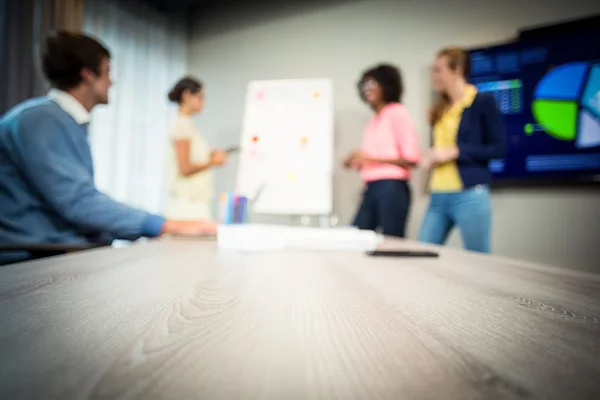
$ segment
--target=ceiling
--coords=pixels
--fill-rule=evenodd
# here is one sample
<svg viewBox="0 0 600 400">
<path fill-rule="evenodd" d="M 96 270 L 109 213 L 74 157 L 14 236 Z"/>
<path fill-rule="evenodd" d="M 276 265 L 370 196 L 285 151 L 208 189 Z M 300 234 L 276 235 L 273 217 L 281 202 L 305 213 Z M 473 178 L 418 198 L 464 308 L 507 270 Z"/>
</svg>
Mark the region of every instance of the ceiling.
<svg viewBox="0 0 600 400">
<path fill-rule="evenodd" d="M 163 12 L 186 12 L 197 11 L 218 6 L 222 6 L 226 3 L 231 3 L 235 1 L 231 0 L 163 0 L 141 0 Z"/>
</svg>

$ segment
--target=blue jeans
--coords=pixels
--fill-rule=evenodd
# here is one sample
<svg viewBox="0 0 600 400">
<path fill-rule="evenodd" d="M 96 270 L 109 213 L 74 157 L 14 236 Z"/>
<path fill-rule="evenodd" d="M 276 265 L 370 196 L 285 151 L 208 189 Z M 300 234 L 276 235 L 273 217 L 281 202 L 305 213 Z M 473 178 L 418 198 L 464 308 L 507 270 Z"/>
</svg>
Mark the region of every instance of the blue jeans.
<svg viewBox="0 0 600 400">
<path fill-rule="evenodd" d="M 433 193 L 430 200 L 430 204 L 423 220 L 419 235 L 419 241 L 427 243 L 444 244 L 452 228 L 456 225 L 460 231 L 465 249 L 471 251 L 489 253 L 491 249 L 491 210 L 489 190 L 487 186 L 480 185 L 463 191 L 454 193 Z"/>
<path fill-rule="evenodd" d="M 374 230 L 381 229 L 381 232 L 385 235 L 400 237 L 405 237 L 405 228 L 411 200 L 411 193 L 409 184 L 403 180 L 388 179 L 368 182 L 364 193 L 362 202 L 355 217 L 354 225 L 360 229 L 365 230 Z"/>
</svg>

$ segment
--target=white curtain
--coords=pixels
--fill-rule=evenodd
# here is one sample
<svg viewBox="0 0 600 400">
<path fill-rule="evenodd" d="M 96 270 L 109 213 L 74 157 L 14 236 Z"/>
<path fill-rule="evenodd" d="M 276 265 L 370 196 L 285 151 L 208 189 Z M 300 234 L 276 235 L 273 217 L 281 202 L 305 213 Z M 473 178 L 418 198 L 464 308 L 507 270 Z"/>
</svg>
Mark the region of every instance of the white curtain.
<svg viewBox="0 0 600 400">
<path fill-rule="evenodd" d="M 84 31 L 100 39 L 111 51 L 111 75 L 114 81 L 110 94 L 108 106 L 96 107 L 90 127 L 90 141 L 95 164 L 97 187 L 117 199 L 152 212 L 162 212 L 166 191 L 164 181 L 164 166 L 167 149 L 167 135 L 168 125 L 175 112 L 175 107 L 167 102 L 167 94 L 170 86 L 185 74 L 187 63 L 187 32 L 184 20 L 161 15 L 146 5 L 107 0 L 86 0 Z"/>
</svg>

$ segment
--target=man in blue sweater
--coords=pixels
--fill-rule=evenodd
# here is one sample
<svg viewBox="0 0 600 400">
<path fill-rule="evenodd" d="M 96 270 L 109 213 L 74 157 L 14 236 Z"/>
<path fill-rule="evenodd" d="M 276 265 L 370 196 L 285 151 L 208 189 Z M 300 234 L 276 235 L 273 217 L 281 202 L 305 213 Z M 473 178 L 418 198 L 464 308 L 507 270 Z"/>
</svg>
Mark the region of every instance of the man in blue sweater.
<svg viewBox="0 0 600 400">
<path fill-rule="evenodd" d="M 96 105 L 108 103 L 108 92 L 110 85 L 110 52 L 98 42 L 88 36 L 65 32 L 60 32 L 47 38 L 42 61 L 44 74 L 53 87 L 47 96 L 28 100 L 18 105 L 0 118 L 0 244 L 51 243 L 78 244 L 84 243 L 109 242 L 114 239 L 134 240 L 141 237 L 155 237 L 165 233 L 188 234 L 210 234 L 216 232 L 216 225 L 209 221 L 172 221 L 117 202 L 95 188 L 93 164 L 87 134 L 91 111 Z M 0 252 L 0 264 L 31 259 L 29 252 Z"/>
</svg>

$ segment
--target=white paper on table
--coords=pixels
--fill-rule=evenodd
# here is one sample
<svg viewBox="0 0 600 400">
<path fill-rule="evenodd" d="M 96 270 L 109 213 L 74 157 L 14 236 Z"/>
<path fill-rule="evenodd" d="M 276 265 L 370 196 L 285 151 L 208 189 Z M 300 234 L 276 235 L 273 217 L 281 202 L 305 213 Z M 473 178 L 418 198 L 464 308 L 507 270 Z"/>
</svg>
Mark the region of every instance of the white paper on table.
<svg viewBox="0 0 600 400">
<path fill-rule="evenodd" d="M 225 250 L 259 252 L 289 250 L 322 251 L 347 251 L 362 252 L 374 250 L 382 240 L 381 236 L 372 231 L 360 230 L 353 228 L 320 228 L 254 224 L 243 224 L 239 225 L 220 225 L 217 237 L 218 247 Z"/>
</svg>

